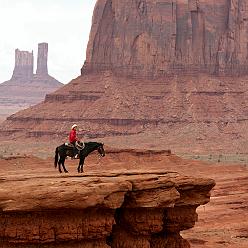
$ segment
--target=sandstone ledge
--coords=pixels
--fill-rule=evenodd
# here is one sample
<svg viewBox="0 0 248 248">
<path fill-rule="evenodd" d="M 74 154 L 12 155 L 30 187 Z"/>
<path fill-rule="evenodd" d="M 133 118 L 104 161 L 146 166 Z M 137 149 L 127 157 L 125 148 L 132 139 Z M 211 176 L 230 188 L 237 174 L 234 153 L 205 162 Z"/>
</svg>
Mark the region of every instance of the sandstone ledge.
<svg viewBox="0 0 248 248">
<path fill-rule="evenodd" d="M 196 208 L 200 205 L 208 203 L 210 196 L 210 191 L 216 183 L 210 179 L 192 178 L 180 175 L 176 172 L 154 171 L 129 171 L 123 172 L 117 171 L 110 173 L 104 172 L 99 175 L 95 173 L 80 175 L 71 175 L 59 176 L 55 175 L 47 176 L 30 174 L 25 176 L 15 175 L 10 176 L 0 175 L 0 247 L 4 248 L 11 247 L 110 247 L 157 247 L 189 247 L 189 243 L 180 236 L 180 231 L 192 228 L 197 220 Z"/>
</svg>

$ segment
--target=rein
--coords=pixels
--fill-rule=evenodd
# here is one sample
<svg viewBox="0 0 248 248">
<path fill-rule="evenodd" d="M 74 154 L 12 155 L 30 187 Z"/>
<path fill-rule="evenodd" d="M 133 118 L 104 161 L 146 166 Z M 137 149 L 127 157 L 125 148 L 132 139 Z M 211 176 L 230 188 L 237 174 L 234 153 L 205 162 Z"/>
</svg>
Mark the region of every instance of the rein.
<svg viewBox="0 0 248 248">
<path fill-rule="evenodd" d="M 80 151 L 84 149 L 85 147 L 85 143 L 83 142 L 76 142 L 76 148 Z"/>
</svg>

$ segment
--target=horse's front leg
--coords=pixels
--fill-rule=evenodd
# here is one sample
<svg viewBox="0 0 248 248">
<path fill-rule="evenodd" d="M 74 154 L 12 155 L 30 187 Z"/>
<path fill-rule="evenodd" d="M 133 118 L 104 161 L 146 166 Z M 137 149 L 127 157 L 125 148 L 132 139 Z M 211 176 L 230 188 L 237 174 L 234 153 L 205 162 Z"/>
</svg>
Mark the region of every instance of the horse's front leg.
<svg viewBox="0 0 248 248">
<path fill-rule="evenodd" d="M 78 169 L 78 173 L 83 173 L 83 168 L 85 157 L 80 157 L 80 159 Z"/>
</svg>

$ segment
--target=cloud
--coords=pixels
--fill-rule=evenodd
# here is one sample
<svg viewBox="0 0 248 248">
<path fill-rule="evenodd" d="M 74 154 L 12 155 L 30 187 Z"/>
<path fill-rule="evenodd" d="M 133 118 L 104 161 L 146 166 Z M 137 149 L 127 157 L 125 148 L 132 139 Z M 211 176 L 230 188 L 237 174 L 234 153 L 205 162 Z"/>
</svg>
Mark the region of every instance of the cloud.
<svg viewBox="0 0 248 248">
<path fill-rule="evenodd" d="M 7 80 L 11 77 L 12 72 L 14 68 L 14 51 L 17 47 L 21 50 L 34 50 L 36 60 L 37 46 L 39 42 L 49 42 L 49 60 L 48 62 L 50 75 L 63 82 L 66 83 L 75 77 L 79 75 L 81 67 L 84 61 L 87 43 L 90 29 L 93 10 L 96 0 L 75 0 L 71 1 L 65 0 L 55 0 L 51 1 L 45 0 L 41 1 L 37 0 L 0 0 L 0 82 Z"/>
</svg>

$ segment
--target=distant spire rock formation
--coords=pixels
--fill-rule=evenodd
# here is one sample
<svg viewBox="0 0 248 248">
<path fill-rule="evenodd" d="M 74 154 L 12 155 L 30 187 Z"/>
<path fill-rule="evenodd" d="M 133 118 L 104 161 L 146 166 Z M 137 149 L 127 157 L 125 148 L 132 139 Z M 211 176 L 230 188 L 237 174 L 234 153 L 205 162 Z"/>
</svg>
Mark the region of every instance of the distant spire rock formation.
<svg viewBox="0 0 248 248">
<path fill-rule="evenodd" d="M 26 51 L 22 51 L 18 49 L 15 50 L 15 65 L 11 79 L 7 81 L 0 84 L 0 119 L 3 118 L 3 119 L 17 111 L 28 107 L 40 102 L 44 100 L 45 96 L 64 85 L 48 74 L 48 68 L 47 64 L 48 58 L 48 43 L 39 43 L 38 46 L 37 69 L 34 75 L 34 59 L 33 52 Z"/>
<path fill-rule="evenodd" d="M 48 43 L 39 43 L 38 46 L 38 50 L 37 67 L 36 74 L 39 75 L 48 75 L 47 61 L 48 57 Z"/>
<path fill-rule="evenodd" d="M 15 66 L 11 80 L 14 81 L 22 82 L 26 82 L 31 81 L 38 78 L 45 78 L 49 77 L 48 70 L 47 62 L 48 60 L 48 43 L 40 43 L 38 44 L 38 48 L 37 65 L 36 74 L 33 73 L 34 69 L 34 60 L 33 51 L 31 52 L 25 51 L 21 51 L 18 49 L 15 50 Z"/>
</svg>

